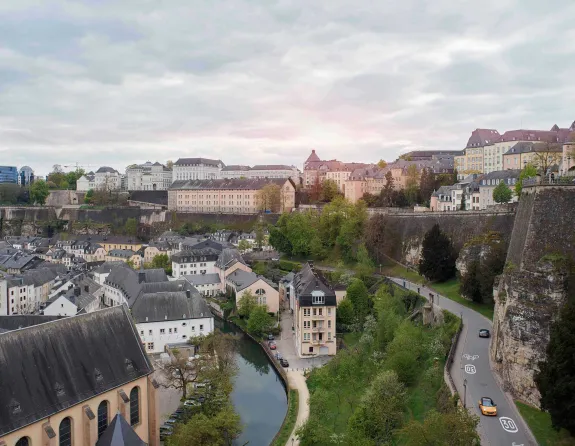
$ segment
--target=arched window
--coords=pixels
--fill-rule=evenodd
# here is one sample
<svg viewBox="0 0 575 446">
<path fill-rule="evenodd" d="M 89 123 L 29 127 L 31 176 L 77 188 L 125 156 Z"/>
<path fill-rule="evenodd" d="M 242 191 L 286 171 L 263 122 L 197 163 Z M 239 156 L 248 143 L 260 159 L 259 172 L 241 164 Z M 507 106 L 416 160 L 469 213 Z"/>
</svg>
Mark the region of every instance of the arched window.
<svg viewBox="0 0 575 446">
<path fill-rule="evenodd" d="M 71 426 L 72 422 L 70 417 L 66 417 L 60 422 L 59 429 L 59 446 L 72 446 L 72 437 Z"/>
<path fill-rule="evenodd" d="M 260 288 L 260 289 L 257 290 L 255 294 L 259 296 L 265 295 L 265 290 Z"/>
<path fill-rule="evenodd" d="M 30 446 L 31 444 L 29 437 L 22 437 L 17 441 L 16 446 Z"/>
<path fill-rule="evenodd" d="M 139 411 L 140 407 L 139 400 L 139 387 L 134 387 L 131 391 L 129 396 L 130 400 L 130 423 L 132 426 L 138 424 L 140 421 L 140 415 Z"/>
<path fill-rule="evenodd" d="M 97 419 L 98 439 L 103 434 L 106 429 L 108 425 L 108 405 L 109 407 L 108 401 L 105 400 L 100 403 L 98 407 L 97 415 Z"/>
</svg>

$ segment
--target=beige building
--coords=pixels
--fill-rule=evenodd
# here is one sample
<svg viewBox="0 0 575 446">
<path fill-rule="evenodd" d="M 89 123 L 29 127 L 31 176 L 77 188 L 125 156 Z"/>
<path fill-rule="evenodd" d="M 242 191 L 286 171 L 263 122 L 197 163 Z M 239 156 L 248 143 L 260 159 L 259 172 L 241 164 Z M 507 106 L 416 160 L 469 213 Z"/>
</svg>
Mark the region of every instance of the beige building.
<svg viewBox="0 0 575 446">
<path fill-rule="evenodd" d="M 545 143 L 521 142 L 512 146 L 503 156 L 503 163 L 505 170 L 514 169 L 523 169 L 527 164 L 531 164 L 537 167 L 547 169 L 555 165 L 559 166 L 563 157 L 563 145 L 557 143 L 553 144 Z"/>
<path fill-rule="evenodd" d="M 566 175 L 575 176 L 575 142 L 567 143 L 563 144 L 562 157 L 562 165 L 561 171 L 562 175 Z"/>
<path fill-rule="evenodd" d="M 126 262 L 130 261 L 133 265 L 134 268 L 138 269 L 142 265 L 143 259 L 140 254 L 133 251 L 129 249 L 114 249 L 107 253 L 104 260 L 107 262 L 114 262 L 119 261 Z"/>
<path fill-rule="evenodd" d="M 338 186 L 339 191 L 345 194 L 346 182 L 354 171 L 360 168 L 369 167 L 369 164 L 361 163 L 346 163 L 336 160 L 321 160 L 313 149 L 311 153 L 304 163 L 303 182 L 304 188 L 311 188 L 316 182 L 320 183 L 327 179 L 333 180 Z"/>
<path fill-rule="evenodd" d="M 314 270 L 312 264 L 307 263 L 295 276 L 293 284 L 295 293 L 294 324 L 295 335 L 294 340 L 299 357 L 326 355 L 335 355 L 337 351 L 336 336 L 336 317 L 337 299 L 335 291 L 331 288 L 324 277 L 318 272 Z"/>
<path fill-rule="evenodd" d="M 501 136 L 497 130 L 493 129 L 475 129 L 468 140 L 466 147 L 464 150 L 464 154 L 455 157 L 455 166 L 460 177 L 463 178 L 470 174 L 483 173 L 484 165 L 484 147 L 491 145 L 498 141 Z"/>
<path fill-rule="evenodd" d="M 295 206 L 295 185 L 291 179 L 269 179 L 230 179 L 179 181 L 173 183 L 168 192 L 168 209 L 182 212 L 241 214 L 255 214 L 274 207 L 273 212 L 290 212 Z M 280 188 L 278 197 L 270 197 L 276 203 L 272 205 L 262 202 L 260 190 L 269 185 L 275 185 Z"/>
<path fill-rule="evenodd" d="M 0 373 L 5 384 L 0 387 L 0 444 L 8 446 L 75 446 L 112 445 L 112 431 L 119 422 L 123 425 L 122 434 L 154 446 L 159 445 L 159 417 L 156 390 L 158 385 L 151 377 L 153 367 L 143 348 L 127 309 L 124 305 L 78 316 L 63 318 L 47 316 L 0 316 L 0 328 L 7 330 L 0 335 Z M 118 413 L 124 420 L 117 419 L 110 425 Z M 39 364 L 43 368 L 39 374 Z"/>
<path fill-rule="evenodd" d="M 266 305 L 268 312 L 275 313 L 279 312 L 279 292 L 274 288 L 270 282 L 252 272 L 248 272 L 238 268 L 234 272 L 227 275 L 226 280 L 226 288 L 235 292 L 237 304 L 244 294 L 249 293 L 255 297 L 259 305 Z"/>
</svg>

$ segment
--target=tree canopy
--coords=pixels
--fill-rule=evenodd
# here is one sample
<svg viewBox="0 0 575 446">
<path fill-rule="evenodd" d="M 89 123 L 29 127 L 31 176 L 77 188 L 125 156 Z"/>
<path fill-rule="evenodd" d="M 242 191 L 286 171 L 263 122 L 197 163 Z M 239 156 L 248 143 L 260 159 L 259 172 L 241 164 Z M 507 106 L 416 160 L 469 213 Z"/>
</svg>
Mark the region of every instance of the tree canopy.
<svg viewBox="0 0 575 446">
<path fill-rule="evenodd" d="M 455 276 L 455 257 L 450 239 L 440 229 L 438 224 L 435 224 L 425 235 L 422 245 L 422 251 L 419 266 L 419 273 L 429 280 L 443 282 Z"/>
<path fill-rule="evenodd" d="M 523 181 L 526 179 L 536 177 L 537 173 L 537 168 L 533 165 L 529 163 L 524 167 L 520 173 L 519 179 L 515 185 L 515 193 L 517 197 L 521 196 L 523 185 Z"/>
<path fill-rule="evenodd" d="M 508 203 L 512 198 L 513 194 L 511 190 L 507 184 L 503 180 L 493 189 L 493 198 L 496 203 Z"/>
<path fill-rule="evenodd" d="M 251 310 L 247 324 L 247 329 L 249 333 L 257 337 L 261 337 L 270 331 L 273 326 L 274 322 L 273 318 L 269 315 L 266 305 L 257 305 Z"/>
<path fill-rule="evenodd" d="M 43 206 L 45 204 L 46 200 L 50 193 L 47 183 L 43 180 L 40 179 L 33 182 L 30 186 L 29 192 L 30 194 L 30 201 Z"/>
</svg>

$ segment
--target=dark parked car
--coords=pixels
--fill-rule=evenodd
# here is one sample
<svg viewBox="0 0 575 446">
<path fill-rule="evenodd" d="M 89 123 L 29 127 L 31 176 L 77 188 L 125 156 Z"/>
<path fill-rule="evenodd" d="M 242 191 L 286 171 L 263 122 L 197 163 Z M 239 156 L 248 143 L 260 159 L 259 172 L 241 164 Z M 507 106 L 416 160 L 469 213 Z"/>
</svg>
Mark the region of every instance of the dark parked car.
<svg viewBox="0 0 575 446">
<path fill-rule="evenodd" d="M 273 334 L 268 334 L 268 339 L 269 341 L 273 341 L 275 338 Z"/>
<path fill-rule="evenodd" d="M 173 427 L 169 425 L 163 424 L 165 425 L 160 426 L 160 440 L 164 440 L 171 435 L 172 435 L 173 431 Z"/>
<path fill-rule="evenodd" d="M 479 332 L 479 337 L 485 338 L 489 338 L 490 337 L 490 333 L 489 330 L 485 329 L 480 329 Z"/>
<path fill-rule="evenodd" d="M 289 367 L 289 363 L 286 359 L 283 358 L 280 360 L 280 364 L 284 367 Z"/>
<path fill-rule="evenodd" d="M 277 360 L 281 360 L 283 357 L 279 351 L 277 351 L 276 350 L 275 357 Z"/>
</svg>

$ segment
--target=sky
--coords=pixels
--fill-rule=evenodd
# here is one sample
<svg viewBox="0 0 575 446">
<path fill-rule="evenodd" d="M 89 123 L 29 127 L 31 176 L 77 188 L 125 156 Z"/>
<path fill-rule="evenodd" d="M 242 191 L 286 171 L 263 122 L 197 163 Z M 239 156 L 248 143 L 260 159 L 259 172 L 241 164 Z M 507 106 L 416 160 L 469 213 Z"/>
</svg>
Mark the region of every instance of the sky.
<svg viewBox="0 0 575 446">
<path fill-rule="evenodd" d="M 476 1 L 434 0 L 369 1 L 361 0 L 1 0 L 0 9 L 0 165 L 30 165 L 38 175 L 46 175 L 54 164 L 83 166 L 90 171 L 104 164 L 122 171 L 131 163 L 176 160 L 180 157 L 220 158 L 226 164 L 291 164 L 301 167 L 313 147 L 322 159 L 365 162 L 395 159 L 400 153 L 417 149 L 462 149 L 474 128 L 495 128 L 501 132 L 518 128 L 549 129 L 555 124 L 567 128 L 575 119 L 575 3 L 571 0 L 488 0 Z"/>
</svg>

